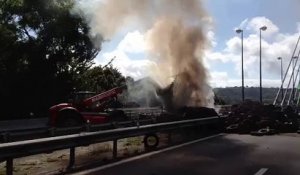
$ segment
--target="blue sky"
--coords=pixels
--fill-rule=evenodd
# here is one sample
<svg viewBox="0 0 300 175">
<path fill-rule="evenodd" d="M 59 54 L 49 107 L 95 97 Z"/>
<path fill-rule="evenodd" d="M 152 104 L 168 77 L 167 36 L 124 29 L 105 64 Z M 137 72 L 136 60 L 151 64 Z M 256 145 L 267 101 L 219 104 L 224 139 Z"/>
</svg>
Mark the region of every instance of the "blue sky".
<svg viewBox="0 0 300 175">
<path fill-rule="evenodd" d="M 279 32 L 284 34 L 288 33 L 289 34 L 297 33 L 297 26 L 300 19 L 299 10 L 300 5 L 299 1 L 295 0 L 221 0 L 206 0 L 205 3 L 208 13 L 213 16 L 214 22 L 214 26 L 215 38 L 218 44 L 214 49 L 216 51 L 220 51 L 226 47 L 226 41 L 230 40 L 235 35 L 234 30 L 237 27 L 246 19 L 252 19 L 256 17 L 265 17 L 272 21 L 279 28 Z M 234 71 L 232 71 L 235 64 L 229 63 L 222 64 L 215 64 L 212 66 L 212 70 L 227 72 L 229 76 L 233 79 L 237 79 L 241 76 Z M 273 80 L 278 80 L 278 74 L 276 74 L 265 72 L 266 77 Z M 246 37 L 252 34 L 254 34 L 247 30 L 243 32 Z"/>
<path fill-rule="evenodd" d="M 233 34 L 233 29 L 239 25 L 242 21 L 248 18 L 249 19 L 259 16 L 264 16 L 273 21 L 276 25 L 280 26 L 280 31 L 284 33 L 288 33 L 295 32 L 297 25 L 300 16 L 298 11 L 300 6 L 299 0 L 206 0 L 205 3 L 208 13 L 214 18 L 216 38 L 221 41 L 225 41 L 231 38 Z M 220 47 L 224 47 L 225 42 L 219 42 Z"/>
<path fill-rule="evenodd" d="M 269 28 L 263 35 L 263 86 L 279 86 L 280 78 L 279 62 L 276 58 L 280 56 L 284 58 L 284 68 L 291 56 L 293 48 L 299 35 L 299 31 L 300 13 L 299 15 L 300 4 L 299 0 L 204 0 L 203 2 L 209 15 L 210 15 L 213 21 L 213 26 L 208 33 L 208 40 L 212 43 L 212 47 L 207 50 L 204 60 L 210 79 L 211 85 L 215 87 L 234 86 L 240 86 L 240 37 L 235 33 L 234 29 L 240 27 L 244 29 L 245 71 L 246 85 L 251 86 L 258 86 L 258 55 L 259 51 L 258 49 L 259 37 L 257 31 L 260 25 L 265 25 Z M 112 37 L 110 41 L 103 44 L 103 49 L 96 60 L 96 64 L 106 64 L 112 56 L 117 56 L 116 60 L 113 64 L 123 73 L 136 79 L 147 76 L 146 67 L 151 63 L 145 56 L 143 45 L 144 32 L 139 30 L 132 29 L 125 30 Z"/>
</svg>

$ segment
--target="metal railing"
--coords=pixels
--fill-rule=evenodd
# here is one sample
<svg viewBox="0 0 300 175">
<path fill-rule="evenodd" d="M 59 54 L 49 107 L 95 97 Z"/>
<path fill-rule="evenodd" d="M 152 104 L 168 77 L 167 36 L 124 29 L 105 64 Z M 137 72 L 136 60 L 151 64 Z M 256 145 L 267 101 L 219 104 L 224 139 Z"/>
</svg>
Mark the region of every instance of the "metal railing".
<svg viewBox="0 0 300 175">
<path fill-rule="evenodd" d="M 93 132 L 89 132 L 69 135 L 39 139 L 23 141 L 0 144 L 0 161 L 6 161 L 6 175 L 13 175 L 13 159 L 16 158 L 28 156 L 36 154 L 53 152 L 53 151 L 65 149 L 70 149 L 69 166 L 67 167 L 73 167 L 75 160 L 75 147 L 86 146 L 91 144 L 98 143 L 108 141 L 113 141 L 113 157 L 117 157 L 117 140 L 130 137 L 138 136 L 180 128 L 208 124 L 220 123 L 220 117 L 216 117 L 202 118 L 185 120 L 154 124 L 141 126 L 122 128 L 110 130 Z"/>
<path fill-rule="evenodd" d="M 135 121 L 133 120 L 117 122 L 112 122 L 101 124 L 92 124 L 88 123 L 82 126 L 73 127 L 61 128 L 50 127 L 27 129 L 20 129 L 16 130 L 4 131 L 0 132 L 0 143 L 3 143 L 19 141 L 33 139 L 37 139 L 41 138 L 58 136 L 65 135 L 73 134 L 81 132 L 93 132 L 102 130 L 115 129 L 119 127 L 124 127 L 137 126 L 137 124 L 142 125 L 155 123 L 153 119 L 142 119 Z"/>
<path fill-rule="evenodd" d="M 274 100 L 273 105 L 277 105 L 284 106 L 285 104 L 289 89 L 290 83 L 291 85 L 292 78 L 294 75 L 295 70 L 297 65 L 298 59 L 297 57 L 296 64 L 292 65 L 293 60 L 299 45 L 300 40 L 300 36 L 299 36 L 295 47 L 290 60 L 287 67 L 283 78 L 279 90 L 278 90 Z M 279 101 L 279 96 L 282 92 L 284 93 L 283 97 L 284 98 Z M 288 75 L 291 70 L 292 72 L 290 77 L 287 77 L 290 75 Z M 298 58 L 300 54 L 300 49 L 298 52 Z M 285 84 L 287 84 L 287 87 L 284 87 Z M 290 99 L 289 98 L 288 103 L 290 103 Z"/>
</svg>

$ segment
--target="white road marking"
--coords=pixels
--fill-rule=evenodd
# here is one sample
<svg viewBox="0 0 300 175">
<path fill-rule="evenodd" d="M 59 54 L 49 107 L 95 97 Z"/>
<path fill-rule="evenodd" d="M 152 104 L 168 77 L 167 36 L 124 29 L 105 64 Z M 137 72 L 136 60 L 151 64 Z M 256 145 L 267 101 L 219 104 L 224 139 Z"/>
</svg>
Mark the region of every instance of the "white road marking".
<svg viewBox="0 0 300 175">
<path fill-rule="evenodd" d="M 255 175 L 262 175 L 269 169 L 267 168 L 261 168 L 259 171 L 254 174 Z"/>
<path fill-rule="evenodd" d="M 172 150 L 189 145 L 199 142 L 214 138 L 222 135 L 224 134 L 219 134 L 215 135 L 203 138 L 188 142 L 178 145 L 174 146 L 159 150 L 151 152 L 137 156 L 119 161 L 114 163 L 109 164 L 92 169 L 86 170 L 79 172 L 71 174 L 73 175 L 84 175 L 88 174 L 102 170 L 109 168 L 126 163 L 136 160 L 140 159 L 154 155 L 164 152 Z"/>
</svg>

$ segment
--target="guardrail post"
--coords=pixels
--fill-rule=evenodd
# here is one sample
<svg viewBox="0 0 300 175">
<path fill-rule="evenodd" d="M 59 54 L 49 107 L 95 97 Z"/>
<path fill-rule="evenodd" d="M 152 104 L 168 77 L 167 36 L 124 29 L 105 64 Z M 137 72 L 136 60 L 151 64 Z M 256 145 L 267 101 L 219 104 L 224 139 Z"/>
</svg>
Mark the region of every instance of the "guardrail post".
<svg viewBox="0 0 300 175">
<path fill-rule="evenodd" d="M 89 121 L 88 121 L 85 126 L 85 128 L 86 132 L 90 132 L 91 125 Z"/>
<path fill-rule="evenodd" d="M 158 116 L 154 115 L 156 116 L 151 116 L 152 122 L 154 123 L 158 122 L 157 121 Z"/>
<path fill-rule="evenodd" d="M 114 128 L 118 128 L 118 122 L 113 121 L 112 123 L 111 121 L 111 124 Z"/>
<path fill-rule="evenodd" d="M 70 149 L 70 153 L 69 162 L 68 169 L 70 169 L 74 166 L 75 162 L 75 147 L 71 147 Z"/>
<path fill-rule="evenodd" d="M 169 131 L 167 137 L 168 144 L 172 144 L 172 133 L 171 132 L 173 131 Z"/>
<path fill-rule="evenodd" d="M 137 128 L 141 127 L 140 126 L 140 117 L 138 116 L 136 123 Z"/>
<path fill-rule="evenodd" d="M 117 145 L 117 139 L 116 139 L 114 140 L 113 141 L 113 159 L 116 159 L 117 157 L 117 150 L 118 152 Z"/>
<path fill-rule="evenodd" d="M 56 128 L 52 127 L 48 129 L 48 132 L 51 137 L 55 136 L 55 129 Z"/>
<path fill-rule="evenodd" d="M 8 158 L 6 161 L 6 175 L 13 175 L 13 158 Z"/>
</svg>

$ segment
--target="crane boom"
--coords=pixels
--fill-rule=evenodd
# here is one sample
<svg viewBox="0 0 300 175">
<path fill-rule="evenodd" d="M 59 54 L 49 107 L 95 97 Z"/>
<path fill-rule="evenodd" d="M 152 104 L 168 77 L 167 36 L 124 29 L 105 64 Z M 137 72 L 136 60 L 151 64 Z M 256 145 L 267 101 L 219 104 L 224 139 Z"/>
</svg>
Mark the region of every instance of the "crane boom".
<svg viewBox="0 0 300 175">
<path fill-rule="evenodd" d="M 105 92 L 99 94 L 89 98 L 85 99 L 83 102 L 84 105 L 89 106 L 96 102 L 101 102 L 108 99 L 109 98 L 115 97 L 119 94 L 123 92 L 124 87 L 117 87 L 115 88 L 114 88 Z"/>
</svg>

